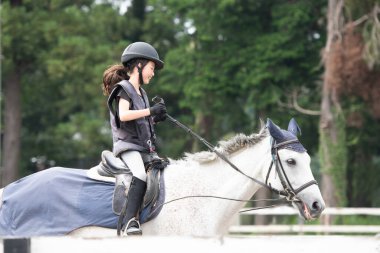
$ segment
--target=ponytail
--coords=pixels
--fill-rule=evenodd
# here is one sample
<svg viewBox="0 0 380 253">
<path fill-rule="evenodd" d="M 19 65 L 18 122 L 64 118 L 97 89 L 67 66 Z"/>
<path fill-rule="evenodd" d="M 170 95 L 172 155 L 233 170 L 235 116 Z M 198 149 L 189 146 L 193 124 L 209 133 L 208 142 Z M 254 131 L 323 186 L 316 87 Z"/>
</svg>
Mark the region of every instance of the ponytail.
<svg viewBox="0 0 380 253">
<path fill-rule="evenodd" d="M 140 63 L 142 68 L 146 67 L 145 66 L 149 61 L 150 60 L 139 58 L 137 58 L 125 63 L 125 66 L 117 64 L 111 66 L 103 72 L 103 82 L 102 87 L 103 93 L 105 96 L 109 96 L 115 85 L 116 84 L 123 80 L 129 80 L 129 76 L 128 73 L 132 73 L 133 69 Z"/>
<path fill-rule="evenodd" d="M 116 84 L 123 80 L 127 80 L 129 79 L 128 70 L 122 65 L 120 65 L 116 64 L 118 65 L 113 65 L 104 71 L 103 76 L 103 82 L 102 87 L 103 93 L 105 96 L 109 96 L 115 85 Z"/>
</svg>

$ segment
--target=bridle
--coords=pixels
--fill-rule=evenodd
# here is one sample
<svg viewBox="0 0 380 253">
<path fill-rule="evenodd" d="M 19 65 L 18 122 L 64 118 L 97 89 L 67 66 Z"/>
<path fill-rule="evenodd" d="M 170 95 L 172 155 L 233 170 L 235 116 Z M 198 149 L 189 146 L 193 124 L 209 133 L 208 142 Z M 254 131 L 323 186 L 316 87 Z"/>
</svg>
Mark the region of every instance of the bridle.
<svg viewBox="0 0 380 253">
<path fill-rule="evenodd" d="M 299 193 L 308 187 L 315 184 L 318 185 L 317 180 L 312 180 L 304 184 L 296 189 L 294 189 L 290 182 L 281 162 L 280 155 L 279 157 L 278 151 L 285 146 L 294 143 L 299 143 L 299 139 L 294 139 L 282 142 L 278 144 L 272 138 L 271 140 L 272 144 L 271 151 L 272 160 L 267 173 L 265 183 L 259 180 L 248 175 L 242 171 L 235 165 L 225 156 L 218 151 L 212 146 L 208 143 L 203 143 L 213 152 L 232 167 L 235 170 L 246 177 L 255 182 L 268 189 L 272 192 L 285 197 L 288 202 L 299 202 L 297 195 Z M 269 176 L 273 166 L 273 164 L 279 177 L 284 190 L 279 190 L 271 186 L 268 182 Z"/>
<path fill-rule="evenodd" d="M 296 189 L 294 189 L 290 182 L 281 162 L 280 155 L 279 157 L 278 151 L 285 146 L 294 143 L 299 143 L 299 139 L 294 139 L 282 142 L 278 144 L 271 138 L 272 145 L 271 150 L 272 160 L 267 173 L 265 183 L 266 187 L 272 191 L 276 193 L 285 197 L 287 201 L 291 202 L 295 202 L 300 201 L 297 197 L 298 192 L 299 193 L 308 187 L 314 185 L 318 185 L 317 180 L 312 180 L 302 185 Z M 274 165 L 276 171 L 279 176 L 282 185 L 285 190 L 279 190 L 272 187 L 270 183 L 268 183 L 269 176 L 273 166 Z"/>
</svg>

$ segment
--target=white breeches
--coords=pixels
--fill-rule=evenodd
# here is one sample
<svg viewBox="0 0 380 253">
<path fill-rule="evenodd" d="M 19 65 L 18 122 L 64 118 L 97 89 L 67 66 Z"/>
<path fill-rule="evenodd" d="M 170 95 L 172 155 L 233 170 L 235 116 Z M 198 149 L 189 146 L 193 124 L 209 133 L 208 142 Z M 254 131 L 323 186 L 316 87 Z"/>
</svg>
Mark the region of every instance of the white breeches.
<svg viewBox="0 0 380 253">
<path fill-rule="evenodd" d="M 146 182 L 146 178 L 147 178 L 143 161 L 141 156 L 139 152 L 137 151 L 125 151 L 120 155 L 121 159 L 125 162 L 131 171 L 133 175 L 134 176 L 145 182 Z"/>
</svg>

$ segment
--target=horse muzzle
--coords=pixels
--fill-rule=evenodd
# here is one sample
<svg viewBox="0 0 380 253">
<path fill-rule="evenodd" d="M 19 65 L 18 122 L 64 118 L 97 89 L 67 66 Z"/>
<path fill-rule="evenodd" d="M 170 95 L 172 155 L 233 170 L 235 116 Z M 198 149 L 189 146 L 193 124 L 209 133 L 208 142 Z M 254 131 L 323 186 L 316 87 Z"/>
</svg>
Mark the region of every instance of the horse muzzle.
<svg viewBox="0 0 380 253">
<path fill-rule="evenodd" d="M 305 202 L 301 200 L 299 201 L 297 201 L 293 202 L 293 204 L 298 210 L 301 216 L 307 221 L 316 219 L 320 216 L 322 212 L 325 208 L 325 205 L 323 201 L 316 200 L 309 203 Z"/>
</svg>

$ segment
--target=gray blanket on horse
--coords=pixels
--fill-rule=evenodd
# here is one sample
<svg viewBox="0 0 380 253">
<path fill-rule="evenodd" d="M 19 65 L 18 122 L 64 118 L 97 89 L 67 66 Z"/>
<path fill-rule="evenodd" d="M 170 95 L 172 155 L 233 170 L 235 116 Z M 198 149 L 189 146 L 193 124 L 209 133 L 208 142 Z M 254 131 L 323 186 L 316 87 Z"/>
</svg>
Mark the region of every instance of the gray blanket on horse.
<svg viewBox="0 0 380 253">
<path fill-rule="evenodd" d="M 0 212 L 0 236 L 11 236 L 24 237 L 47 235 L 64 235 L 78 228 L 86 226 L 98 226 L 110 228 L 116 228 L 119 217 L 112 212 L 112 198 L 114 187 L 113 183 L 97 181 L 87 177 L 86 170 L 61 168 L 57 167 L 42 171 L 23 178 L 11 184 L 4 188 L 3 197 L 3 202 Z"/>
</svg>

